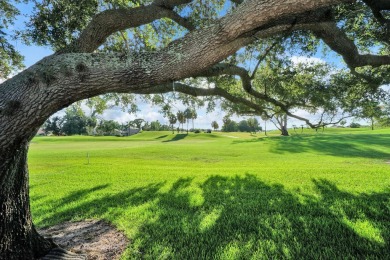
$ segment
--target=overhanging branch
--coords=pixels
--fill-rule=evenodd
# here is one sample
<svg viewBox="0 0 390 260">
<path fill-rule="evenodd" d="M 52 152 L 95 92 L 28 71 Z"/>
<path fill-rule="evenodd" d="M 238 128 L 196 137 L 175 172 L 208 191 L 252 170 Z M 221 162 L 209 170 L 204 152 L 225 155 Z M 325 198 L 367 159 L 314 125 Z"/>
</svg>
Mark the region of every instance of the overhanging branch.
<svg viewBox="0 0 390 260">
<path fill-rule="evenodd" d="M 318 23 L 305 25 L 305 28 L 312 31 L 316 36 L 324 41 L 332 50 L 341 55 L 349 67 L 353 70 L 357 67 L 368 66 L 378 67 L 379 66 L 390 64 L 390 55 L 384 55 L 360 54 L 354 42 L 348 38 L 346 34 L 341 30 L 337 26 L 335 22 L 326 22 L 324 23 Z"/>
<path fill-rule="evenodd" d="M 186 19 L 182 17 L 173 10 L 173 7 L 179 5 L 191 2 L 193 0 L 157 0 L 150 5 L 131 8 L 123 8 L 106 10 L 96 15 L 85 29 L 81 33 L 80 37 L 74 42 L 64 49 L 57 53 L 89 53 L 94 51 L 106 41 L 107 37 L 118 31 L 124 30 L 141 26 L 162 18 L 169 18 L 191 31 L 196 28 Z"/>
</svg>

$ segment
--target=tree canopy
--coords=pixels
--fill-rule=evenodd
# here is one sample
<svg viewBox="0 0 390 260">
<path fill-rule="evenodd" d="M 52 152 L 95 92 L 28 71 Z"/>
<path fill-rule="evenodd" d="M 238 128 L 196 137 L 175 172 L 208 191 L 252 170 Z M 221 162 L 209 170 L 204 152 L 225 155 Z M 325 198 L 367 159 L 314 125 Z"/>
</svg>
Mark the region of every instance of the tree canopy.
<svg viewBox="0 0 390 260">
<path fill-rule="evenodd" d="M 146 91 L 132 90 L 128 88 L 119 92 L 146 94 L 165 93 L 175 91 L 186 95 L 175 95 L 185 103 L 192 98 L 187 96 L 208 96 L 202 100 L 214 102 L 216 98 L 223 97 L 224 102 L 228 101 L 227 108 L 237 113 L 245 112 L 272 117 L 274 113 L 280 110 L 290 116 L 304 121 L 311 127 L 341 121 L 341 117 L 335 119 L 336 108 L 351 112 L 340 106 L 343 97 L 339 82 L 325 82 L 335 79 L 327 79 L 325 73 L 342 74 L 353 74 L 344 80 L 344 85 L 365 84 L 364 89 L 375 88 L 387 83 L 388 45 L 388 7 L 386 1 L 332 1 L 343 4 L 330 7 L 323 1 L 310 11 L 296 10 L 297 14 L 290 14 L 285 17 L 271 18 L 261 28 L 252 30 L 249 37 L 238 37 L 242 42 L 222 58 L 219 63 L 205 70 L 182 77 L 171 76 L 168 80 L 168 84 L 155 84 Z M 196 32 L 210 28 L 232 16 L 247 15 L 239 10 L 251 5 L 240 1 L 129 1 L 102 1 L 88 0 L 81 3 L 70 1 L 39 1 L 27 24 L 29 28 L 16 33 L 31 44 L 48 45 L 58 54 L 94 52 L 104 54 L 114 54 L 136 56 L 157 56 L 163 51 L 172 55 L 171 46 Z M 345 61 L 345 67 L 335 69 L 326 64 L 309 66 L 295 65 L 291 63 L 291 56 L 302 55 L 309 56 L 318 53 L 319 48 L 328 53 L 335 52 Z M 322 117 L 316 123 L 293 114 L 296 108 L 327 114 L 327 120 Z M 265 88 L 256 86 L 262 81 L 270 84 L 277 81 L 280 85 L 271 87 L 275 93 L 265 92 Z M 10 5 L 14 11 L 8 11 L 9 24 L 18 12 L 15 6 Z M 161 99 L 151 96 L 143 96 L 160 104 L 170 98 Z M 136 101 L 131 97 L 124 101 L 126 105 L 131 104 L 134 112 Z M 204 82 L 212 83 L 214 87 L 204 91 Z M 280 10 L 275 3 L 273 15 L 277 16 Z M 182 53 L 174 58 L 180 60 L 188 53 Z M 310 77 L 315 69 L 316 78 Z M 258 1 L 261 8 L 268 9 Z M 356 88 L 347 88 L 352 93 Z M 292 74 L 302 74 L 299 78 Z M 274 70 L 271 74 L 265 70 Z M 287 75 L 289 69 L 293 70 Z"/>
<path fill-rule="evenodd" d="M 349 113 L 358 105 L 354 100 L 364 100 L 364 96 L 378 94 L 381 86 L 389 83 L 390 2 L 386 0 L 295 0 L 287 1 L 265 0 L 227 0 L 223 1 L 181 0 L 130 0 L 98 1 L 48 0 L 29 2 L 34 7 L 25 30 L 12 31 L 11 26 L 20 11 L 20 1 L 6 1 L 0 2 L 0 14 L 4 17 L 0 22 L 0 77 L 5 78 L 22 68 L 22 58 L 13 45 L 14 36 L 30 44 L 51 46 L 54 53 L 0 84 L 0 210 L 0 231 L 0 257 L 8 259 L 27 259 L 44 255 L 53 248 L 52 244 L 38 235 L 32 223 L 28 199 L 28 181 L 27 154 L 29 142 L 46 119 L 57 111 L 83 99 L 104 95 L 98 98 L 118 98 L 134 104 L 133 95 L 138 94 L 151 101 L 161 104 L 168 115 L 172 98 L 180 99 L 188 106 L 206 102 L 211 110 L 219 98 L 224 98 L 224 108 L 233 112 L 270 117 L 275 114 L 301 118 L 293 112 L 298 108 L 329 115 L 314 123 L 302 117 L 301 119 L 314 128 L 334 121 L 335 107 Z M 314 56 L 320 51 L 335 55 L 343 61 L 344 65 L 334 68 L 329 65 L 319 64 L 304 66 L 291 63 L 293 56 Z M 99 99 L 90 106 L 99 109 Z"/>
</svg>

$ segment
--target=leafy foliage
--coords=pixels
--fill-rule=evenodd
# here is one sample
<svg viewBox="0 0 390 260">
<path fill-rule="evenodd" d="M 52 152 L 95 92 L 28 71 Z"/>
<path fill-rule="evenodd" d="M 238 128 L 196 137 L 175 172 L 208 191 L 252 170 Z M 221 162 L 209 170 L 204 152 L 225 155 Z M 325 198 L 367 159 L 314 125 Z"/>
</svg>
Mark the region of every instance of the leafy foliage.
<svg viewBox="0 0 390 260">
<path fill-rule="evenodd" d="M 211 127 L 215 130 L 217 130 L 219 127 L 218 123 L 215 121 L 214 121 L 211 123 Z"/>
<path fill-rule="evenodd" d="M 382 52 L 388 53 L 389 34 L 390 32 L 386 25 L 379 22 L 374 16 L 372 10 L 360 0 L 354 3 L 338 5 L 334 10 L 335 17 L 342 29 L 347 32 L 350 39 L 355 40 L 362 51 L 369 51 L 375 46 L 379 47 Z M 390 18 L 390 14 L 386 11 L 381 12 L 386 18 Z"/>
<path fill-rule="evenodd" d="M 87 25 L 93 15 L 97 13 L 98 9 L 98 0 L 84 0 L 80 1 L 70 0 L 61 1 L 49 0 L 44 0 L 44 1 L 36 3 L 36 10 L 30 18 L 29 27 L 26 34 L 33 42 L 42 45 L 50 45 L 56 50 L 58 50 L 65 47 L 77 37 L 82 29 Z"/>
<path fill-rule="evenodd" d="M 13 71 L 19 70 L 23 68 L 23 58 L 20 54 L 15 48 L 11 42 L 12 38 L 12 32 L 9 32 L 9 27 L 13 25 L 15 19 L 20 13 L 18 9 L 12 4 L 22 2 L 17 0 L 13 2 L 5 1 L 0 1 L 0 56 L 0 79 L 4 79 L 8 77 Z"/>
</svg>

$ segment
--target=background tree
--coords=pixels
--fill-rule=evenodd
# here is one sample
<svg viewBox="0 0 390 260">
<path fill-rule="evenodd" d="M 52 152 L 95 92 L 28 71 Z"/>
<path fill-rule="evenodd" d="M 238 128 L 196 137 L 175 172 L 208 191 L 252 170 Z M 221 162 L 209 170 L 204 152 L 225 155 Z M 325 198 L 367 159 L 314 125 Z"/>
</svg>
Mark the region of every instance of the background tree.
<svg viewBox="0 0 390 260">
<path fill-rule="evenodd" d="M 362 126 L 360 124 L 356 122 L 352 122 L 349 127 L 352 128 L 359 128 Z"/>
<path fill-rule="evenodd" d="M 149 131 L 150 131 L 151 127 L 150 122 L 146 121 L 144 121 L 142 128 L 142 130 Z"/>
<path fill-rule="evenodd" d="M 379 123 L 382 127 L 386 127 L 390 126 L 390 100 L 386 100 L 388 101 L 386 102 L 380 106 L 381 112 L 382 110 L 381 117 L 379 119 Z"/>
<path fill-rule="evenodd" d="M 130 126 L 135 127 L 140 130 L 142 129 L 142 125 L 145 123 L 146 123 L 144 119 L 140 118 L 136 118 L 138 119 L 134 119 L 134 120 L 129 122 Z"/>
<path fill-rule="evenodd" d="M 179 123 L 179 128 L 180 130 L 180 125 L 182 126 L 181 129 L 182 129 L 185 127 L 183 126 L 186 121 L 186 118 L 184 112 L 180 111 L 178 111 L 177 114 L 177 119 Z"/>
<path fill-rule="evenodd" d="M 170 125 L 172 130 L 172 134 L 174 134 L 174 123 L 175 125 L 177 121 L 177 117 L 173 114 L 171 112 L 168 116 Z"/>
<path fill-rule="evenodd" d="M 52 134 L 57 136 L 61 134 L 62 132 L 62 127 L 63 119 L 57 116 L 50 118 L 45 122 L 44 126 L 44 130 L 46 134 L 52 133 Z"/>
<path fill-rule="evenodd" d="M 152 121 L 150 124 L 150 130 L 153 131 L 160 131 L 161 127 L 161 123 L 157 120 L 156 121 Z"/>
<path fill-rule="evenodd" d="M 385 115 L 385 109 L 383 109 L 390 98 L 390 93 L 385 91 L 381 91 L 373 93 L 369 93 L 359 100 L 354 101 L 356 108 L 354 112 L 356 117 L 363 119 L 368 119 L 370 123 L 371 129 L 374 130 L 375 123 L 379 123 Z"/>
<path fill-rule="evenodd" d="M 95 131 L 98 121 L 97 117 L 95 116 L 91 116 L 93 117 L 87 117 L 86 120 L 86 131 L 88 135 L 95 135 Z"/>
<path fill-rule="evenodd" d="M 248 124 L 249 127 L 251 132 L 255 133 L 260 130 L 261 132 L 261 129 L 259 125 L 259 123 L 256 118 L 252 117 L 247 120 Z"/>
<path fill-rule="evenodd" d="M 241 120 L 238 124 L 238 130 L 241 132 L 251 132 L 250 126 L 248 124 L 247 120 Z"/>
<path fill-rule="evenodd" d="M 101 120 L 99 123 L 97 128 L 97 132 L 101 135 L 109 136 L 116 135 L 120 135 L 120 133 L 121 125 L 117 122 L 113 120 Z"/>
<path fill-rule="evenodd" d="M 382 111 L 378 101 L 372 100 L 371 101 L 366 103 L 364 107 L 363 105 L 361 117 L 369 120 L 371 128 L 371 130 L 374 130 L 374 126 L 376 121 L 380 119 L 382 116 Z"/>
<path fill-rule="evenodd" d="M 191 113 L 192 127 L 193 131 L 195 129 L 194 126 L 194 120 L 197 119 L 197 113 L 195 109 L 193 108 L 191 109 Z"/>
<path fill-rule="evenodd" d="M 222 130 L 224 132 L 236 132 L 240 129 L 238 129 L 238 124 L 234 121 L 229 118 L 229 116 L 225 116 L 223 119 L 223 123 Z"/>
<path fill-rule="evenodd" d="M 192 116 L 193 112 L 191 108 L 186 108 L 183 113 L 184 115 L 184 117 L 187 123 L 187 135 L 189 130 L 188 127 L 188 125 L 191 118 L 192 120 L 193 114 Z"/>
<path fill-rule="evenodd" d="M 79 106 L 71 106 L 65 110 L 65 114 L 63 118 L 62 131 L 64 133 L 67 135 L 80 135 L 87 134 L 86 128 L 87 126 L 87 119 L 84 113 Z"/>
<path fill-rule="evenodd" d="M 214 131 L 218 129 L 219 127 L 218 123 L 215 121 L 214 120 L 211 124 L 211 126 L 214 130 Z"/>
</svg>

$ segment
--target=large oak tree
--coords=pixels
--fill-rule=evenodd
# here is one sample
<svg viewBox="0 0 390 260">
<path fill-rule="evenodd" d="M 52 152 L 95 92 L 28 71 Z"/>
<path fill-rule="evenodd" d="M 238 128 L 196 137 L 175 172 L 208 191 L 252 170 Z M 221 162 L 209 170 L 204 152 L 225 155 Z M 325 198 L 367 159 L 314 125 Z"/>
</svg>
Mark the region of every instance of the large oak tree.
<svg viewBox="0 0 390 260">
<path fill-rule="evenodd" d="M 47 254 L 55 246 L 37 233 L 32 222 L 29 203 L 27 155 L 29 143 L 45 120 L 57 111 L 79 100 L 111 92 L 142 94 L 165 93 L 175 91 L 194 96 L 219 96 L 235 104 L 244 105 L 253 112 L 260 114 L 267 108 L 261 101 L 278 107 L 288 114 L 296 104 L 281 102 L 252 86 L 254 74 L 250 73 L 231 58 L 243 47 L 275 40 L 286 45 L 293 44 L 285 39 L 313 38 L 319 40 L 331 50 L 341 56 L 355 79 L 366 81 L 367 91 L 373 86 L 369 83 L 374 81 L 376 86 L 385 83 L 381 76 L 387 76 L 387 66 L 390 62 L 388 53 L 390 26 L 389 16 L 390 0 L 284 0 L 245 0 L 217 1 L 208 1 L 206 6 L 202 1 L 179 0 L 129 1 L 107 1 L 87 0 L 78 2 L 67 0 L 36 2 L 36 9 L 31 18 L 30 27 L 23 35 L 34 44 L 45 44 L 53 46 L 55 53 L 0 84 L 0 259 L 29 259 Z M 3 30 L 17 13 L 17 9 L 6 1 L 1 1 L 0 13 L 6 17 L 0 27 L 1 77 L 7 75 L 11 70 L 20 67 L 20 57 L 4 35 Z M 182 83 L 172 83 L 183 79 L 200 77 L 213 78 L 228 75 L 241 81 L 241 92 L 247 95 L 239 95 L 217 84 L 211 88 L 204 88 Z M 370 55 L 370 47 L 379 42 L 380 51 Z M 125 51 L 118 44 L 118 38 L 125 38 Z M 143 36 L 154 33 L 153 42 Z M 265 48 L 264 53 L 270 52 L 274 44 L 269 44 L 269 49 Z M 139 39 L 132 42 L 127 39 Z"/>
</svg>

